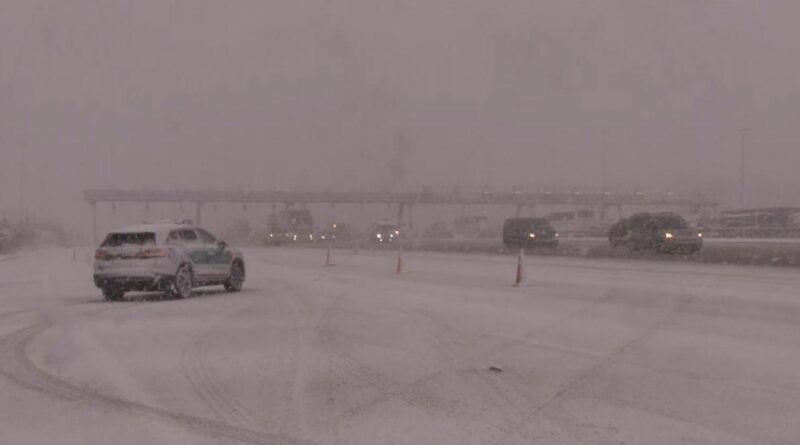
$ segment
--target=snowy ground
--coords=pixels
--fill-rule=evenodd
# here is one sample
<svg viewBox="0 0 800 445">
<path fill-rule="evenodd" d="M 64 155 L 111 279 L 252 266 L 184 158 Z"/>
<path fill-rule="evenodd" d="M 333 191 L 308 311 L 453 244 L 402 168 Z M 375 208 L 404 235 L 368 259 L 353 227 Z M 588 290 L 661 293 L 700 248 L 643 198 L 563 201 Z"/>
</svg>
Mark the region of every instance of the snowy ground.
<svg viewBox="0 0 800 445">
<path fill-rule="evenodd" d="M 785 269 L 544 257 L 526 259 L 527 286 L 512 288 L 515 260 L 512 256 L 407 253 L 405 274 L 394 275 L 394 253 L 334 251 L 334 267 L 322 267 L 324 252 L 314 249 L 254 249 L 246 252 L 249 276 L 242 294 L 205 291 L 190 300 L 168 301 L 155 294 L 135 294 L 122 303 L 104 303 L 92 285 L 85 252 L 51 249 L 0 257 L 0 444 L 52 443 L 175 444 L 257 443 L 466 444 L 654 444 L 705 443 L 710 444 L 799 443 L 800 420 L 800 273 Z"/>
</svg>

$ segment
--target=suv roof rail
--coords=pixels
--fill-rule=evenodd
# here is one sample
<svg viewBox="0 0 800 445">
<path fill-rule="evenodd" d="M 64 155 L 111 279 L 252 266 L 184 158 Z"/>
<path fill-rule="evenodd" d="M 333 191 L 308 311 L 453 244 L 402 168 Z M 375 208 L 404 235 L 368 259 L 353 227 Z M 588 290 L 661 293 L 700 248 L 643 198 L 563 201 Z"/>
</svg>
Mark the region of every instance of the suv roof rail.
<svg viewBox="0 0 800 445">
<path fill-rule="evenodd" d="M 182 220 L 174 219 L 166 219 L 162 220 L 154 220 L 152 221 L 146 220 L 142 223 L 147 225 L 154 224 L 176 224 L 193 225 L 193 220 L 189 219 L 180 219 Z"/>
</svg>

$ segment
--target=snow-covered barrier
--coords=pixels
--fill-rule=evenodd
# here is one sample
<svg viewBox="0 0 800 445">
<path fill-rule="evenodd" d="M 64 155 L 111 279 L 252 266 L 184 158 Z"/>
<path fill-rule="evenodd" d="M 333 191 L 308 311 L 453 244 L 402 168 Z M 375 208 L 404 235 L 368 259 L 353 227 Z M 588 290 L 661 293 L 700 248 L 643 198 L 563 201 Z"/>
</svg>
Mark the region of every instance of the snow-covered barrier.
<svg viewBox="0 0 800 445">
<path fill-rule="evenodd" d="M 557 249 L 526 249 L 526 255 L 549 255 L 594 258 L 608 258 L 729 264 L 748 265 L 762 265 L 800 267 L 800 242 L 782 242 L 767 240 L 744 240 L 706 239 L 703 247 L 699 252 L 690 255 L 647 252 L 631 252 L 623 247 L 612 248 L 606 239 L 598 238 L 562 238 Z M 403 247 L 408 250 L 425 250 L 447 252 L 503 253 L 516 254 L 517 250 L 507 251 L 499 238 L 486 239 L 459 240 L 451 239 L 420 239 L 402 240 Z"/>
</svg>

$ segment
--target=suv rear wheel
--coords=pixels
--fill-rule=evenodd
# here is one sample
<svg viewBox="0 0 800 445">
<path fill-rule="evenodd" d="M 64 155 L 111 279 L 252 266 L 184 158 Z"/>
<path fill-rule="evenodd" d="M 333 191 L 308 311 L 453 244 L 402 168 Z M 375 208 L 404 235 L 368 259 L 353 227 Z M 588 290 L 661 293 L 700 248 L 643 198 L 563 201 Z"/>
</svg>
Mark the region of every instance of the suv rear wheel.
<svg viewBox="0 0 800 445">
<path fill-rule="evenodd" d="M 193 284 L 193 276 L 191 268 L 187 265 L 181 265 L 176 273 L 176 275 L 170 293 L 174 298 L 181 299 L 188 298 L 191 296 Z"/>
<path fill-rule="evenodd" d="M 125 293 L 122 289 L 108 285 L 107 285 L 102 288 L 102 293 L 104 297 L 107 301 L 119 301 L 123 299 Z"/>
</svg>

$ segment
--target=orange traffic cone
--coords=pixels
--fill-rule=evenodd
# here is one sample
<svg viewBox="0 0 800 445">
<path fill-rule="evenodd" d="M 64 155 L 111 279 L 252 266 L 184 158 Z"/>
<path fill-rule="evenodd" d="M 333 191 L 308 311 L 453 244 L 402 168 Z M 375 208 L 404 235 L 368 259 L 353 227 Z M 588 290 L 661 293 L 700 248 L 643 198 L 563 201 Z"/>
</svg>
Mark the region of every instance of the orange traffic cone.
<svg viewBox="0 0 800 445">
<path fill-rule="evenodd" d="M 523 275 L 523 263 L 524 249 L 521 248 L 519 252 L 518 259 L 515 282 L 513 286 L 517 287 L 521 286 L 524 278 Z"/>
<path fill-rule="evenodd" d="M 403 273 L 403 266 L 404 268 L 403 259 L 403 251 L 402 246 L 399 246 L 398 251 L 396 269 L 396 274 L 400 274 Z"/>
</svg>

